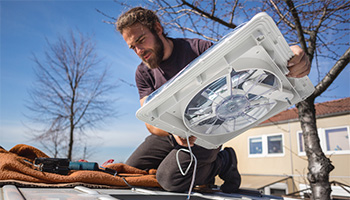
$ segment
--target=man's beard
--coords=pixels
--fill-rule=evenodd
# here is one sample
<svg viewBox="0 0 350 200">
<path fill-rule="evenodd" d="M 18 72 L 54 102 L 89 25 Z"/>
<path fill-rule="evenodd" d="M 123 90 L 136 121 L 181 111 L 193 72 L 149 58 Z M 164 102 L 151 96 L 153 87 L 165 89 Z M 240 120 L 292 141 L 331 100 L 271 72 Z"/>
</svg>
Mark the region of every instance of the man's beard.
<svg viewBox="0 0 350 200">
<path fill-rule="evenodd" d="M 159 36 L 157 34 L 153 34 L 155 38 L 155 44 L 153 49 L 146 50 L 141 56 L 142 61 L 149 67 L 147 68 L 153 69 L 158 68 L 160 63 L 161 63 L 164 56 L 164 45 L 161 40 Z M 146 55 L 150 53 L 151 51 L 152 53 L 150 57 L 147 61 L 144 59 L 144 55 Z"/>
</svg>

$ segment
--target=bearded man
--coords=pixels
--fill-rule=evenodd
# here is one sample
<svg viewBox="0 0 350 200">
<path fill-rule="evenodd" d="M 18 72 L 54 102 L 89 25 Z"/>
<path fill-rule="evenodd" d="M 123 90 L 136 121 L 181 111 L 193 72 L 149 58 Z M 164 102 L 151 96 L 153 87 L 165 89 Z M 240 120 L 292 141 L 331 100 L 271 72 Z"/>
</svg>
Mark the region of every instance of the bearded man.
<svg viewBox="0 0 350 200">
<path fill-rule="evenodd" d="M 153 11 L 139 7 L 131 9 L 120 16 L 117 21 L 117 29 L 122 35 L 129 48 L 133 50 L 139 56 L 142 61 L 138 66 L 136 70 L 135 78 L 140 98 L 141 107 L 147 96 L 160 87 L 211 46 L 214 44 L 209 41 L 199 39 L 179 38 L 171 38 L 166 35 L 159 19 Z M 172 134 L 146 123 L 146 127 L 151 134 L 145 140 L 133 153 L 125 163 L 129 165 L 143 170 L 152 169 L 157 169 L 156 177 L 159 183 L 165 190 L 170 191 L 182 192 L 188 190 L 191 183 L 191 179 L 194 165 L 192 165 L 188 173 L 183 176 L 177 164 L 176 153 L 178 153 L 181 167 L 185 169 L 190 165 L 191 159 L 191 155 L 186 152 L 178 150 L 188 145 L 186 139 Z M 222 191 L 228 193 L 236 192 L 239 188 L 241 181 L 241 177 L 237 168 L 237 160 L 235 152 L 232 148 L 218 149 L 207 149 L 194 144 L 196 138 L 192 136 L 188 139 L 192 150 L 198 161 L 195 179 L 195 185 L 213 184 L 216 174 L 225 181 L 221 188 Z M 310 65 L 306 54 L 297 46 L 292 46 L 291 49 L 295 55 L 289 62 L 289 68 L 290 72 L 288 76 L 297 77 L 301 77 L 307 75 L 310 71 Z"/>
</svg>

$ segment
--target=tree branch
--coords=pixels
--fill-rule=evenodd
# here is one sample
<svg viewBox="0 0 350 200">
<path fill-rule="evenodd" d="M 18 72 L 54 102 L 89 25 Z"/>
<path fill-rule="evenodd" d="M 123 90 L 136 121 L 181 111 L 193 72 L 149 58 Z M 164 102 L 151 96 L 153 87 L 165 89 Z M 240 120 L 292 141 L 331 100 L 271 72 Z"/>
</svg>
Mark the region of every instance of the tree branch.
<svg viewBox="0 0 350 200">
<path fill-rule="evenodd" d="M 202 16 L 208 18 L 225 26 L 229 28 L 233 28 L 232 29 L 236 28 L 236 25 L 235 24 L 226 22 L 223 20 L 214 16 L 210 16 L 212 15 L 208 13 L 191 4 L 184 0 L 182 0 L 182 3 L 187 6 L 199 13 Z"/>
<path fill-rule="evenodd" d="M 295 29 L 297 30 L 298 39 L 300 43 L 301 47 L 309 56 L 309 57 L 312 56 L 308 50 L 304 36 L 302 26 L 300 22 L 300 21 L 297 10 L 296 9 L 292 0 L 285 0 L 286 3 L 289 8 L 289 10 L 291 13 L 293 17 L 295 25 Z M 310 61 L 312 61 L 312 58 L 310 58 Z"/>
<path fill-rule="evenodd" d="M 210 37 L 205 35 L 200 32 L 199 32 L 187 27 L 184 27 L 177 23 L 172 23 L 179 28 L 179 29 L 188 31 L 201 36 L 209 40 L 217 42 L 218 40 L 218 39 Z"/>
<path fill-rule="evenodd" d="M 234 7 L 233 5 L 231 16 L 229 22 L 231 25 L 233 23 L 234 15 L 236 9 L 238 4 L 238 0 L 235 0 Z"/>
<path fill-rule="evenodd" d="M 336 78 L 341 72 L 348 64 L 350 60 L 350 46 L 341 57 L 327 74 L 317 85 L 315 88 L 315 92 L 313 94 L 314 97 L 316 97 L 322 94 L 333 82 Z"/>
<path fill-rule="evenodd" d="M 269 0 L 272 5 L 276 11 L 281 20 L 283 20 L 287 25 L 293 29 L 295 29 L 295 25 L 287 19 L 286 19 L 285 15 L 282 14 L 279 8 L 275 3 L 273 0 Z"/>
</svg>

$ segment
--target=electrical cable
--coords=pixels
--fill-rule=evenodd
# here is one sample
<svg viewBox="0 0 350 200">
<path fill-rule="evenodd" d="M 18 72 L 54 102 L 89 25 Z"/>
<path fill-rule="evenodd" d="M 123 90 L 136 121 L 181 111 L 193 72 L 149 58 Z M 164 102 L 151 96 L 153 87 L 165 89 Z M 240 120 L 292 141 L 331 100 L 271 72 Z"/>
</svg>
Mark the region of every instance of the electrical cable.
<svg viewBox="0 0 350 200">
<path fill-rule="evenodd" d="M 189 189 L 187 199 L 188 200 L 190 199 L 191 195 L 195 180 L 196 173 L 197 167 L 197 160 L 191 149 L 190 143 L 189 141 L 189 137 L 186 132 L 186 139 L 187 141 L 188 149 L 182 148 L 177 151 L 176 155 L 176 159 L 178 167 L 182 175 L 185 176 L 188 172 L 194 160 L 194 166 L 191 183 Z M 180 151 L 182 151 L 186 152 L 190 154 L 191 160 L 187 168 L 184 172 L 180 164 L 179 158 L 178 155 Z"/>
</svg>

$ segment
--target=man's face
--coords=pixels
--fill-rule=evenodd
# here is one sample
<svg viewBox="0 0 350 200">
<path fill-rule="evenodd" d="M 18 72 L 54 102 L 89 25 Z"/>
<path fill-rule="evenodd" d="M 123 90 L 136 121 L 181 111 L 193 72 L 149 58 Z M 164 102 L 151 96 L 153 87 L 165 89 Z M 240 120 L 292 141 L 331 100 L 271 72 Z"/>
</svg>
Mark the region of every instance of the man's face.
<svg viewBox="0 0 350 200">
<path fill-rule="evenodd" d="M 164 55 L 164 46 L 160 38 L 156 33 L 152 33 L 148 28 L 144 26 L 137 22 L 136 24 L 124 29 L 122 35 L 127 44 L 128 44 L 129 48 L 134 50 L 135 52 L 150 69 L 154 69 L 158 67 L 162 60 Z"/>
</svg>

